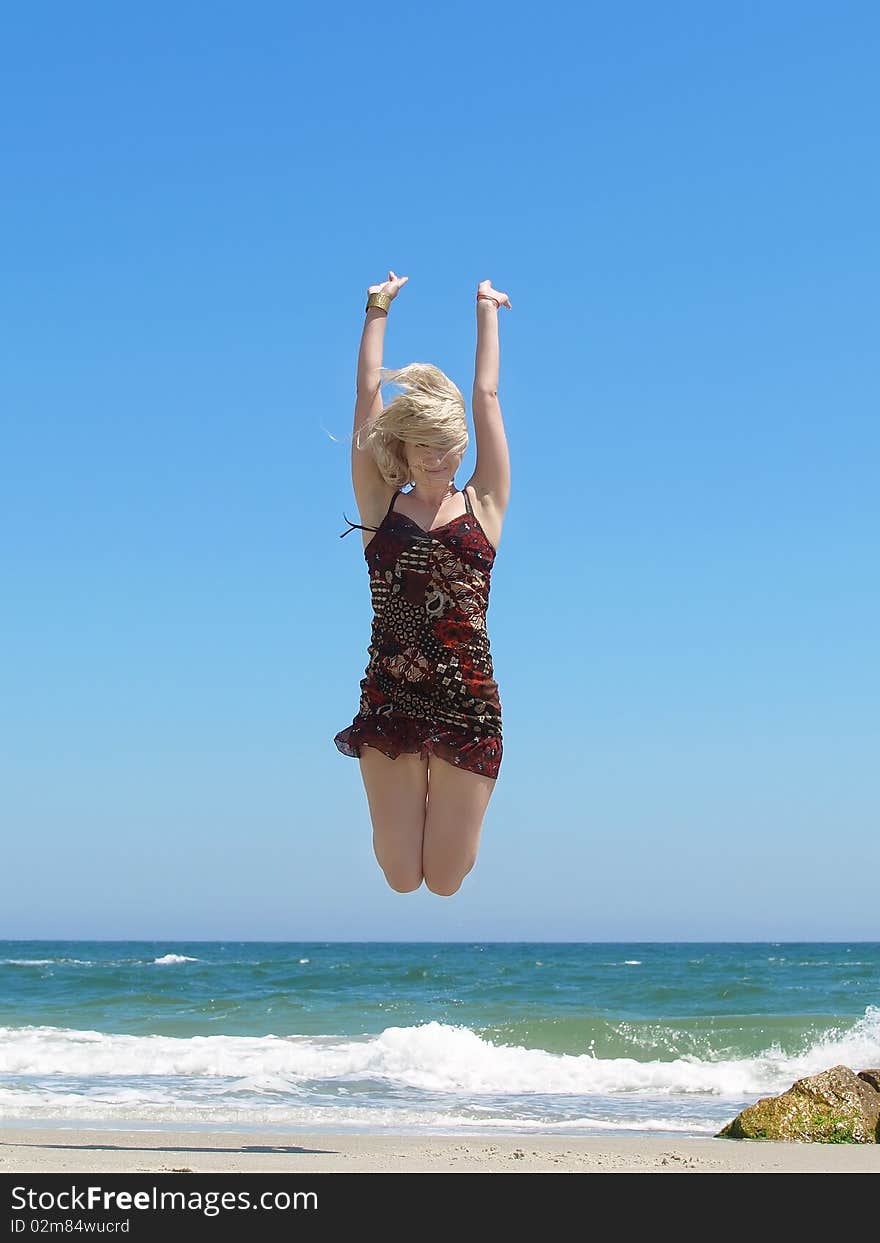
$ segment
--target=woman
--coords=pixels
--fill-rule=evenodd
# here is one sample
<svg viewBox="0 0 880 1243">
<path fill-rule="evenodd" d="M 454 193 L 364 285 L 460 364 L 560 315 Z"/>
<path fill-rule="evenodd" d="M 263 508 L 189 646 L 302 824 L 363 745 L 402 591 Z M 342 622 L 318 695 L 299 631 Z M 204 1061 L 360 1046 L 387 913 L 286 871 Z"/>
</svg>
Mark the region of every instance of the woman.
<svg viewBox="0 0 880 1243">
<path fill-rule="evenodd" d="M 357 716 L 333 739 L 342 754 L 358 757 L 372 821 L 374 852 L 390 886 L 401 893 L 418 889 L 423 881 L 436 895 L 452 896 L 475 864 L 483 818 L 496 782 L 502 754 L 501 706 L 486 629 L 490 576 L 509 498 L 510 476 L 508 449 L 497 392 L 499 355 L 497 315 L 501 306 L 512 307 L 508 297 L 483 280 L 476 295 L 477 347 L 472 403 L 477 442 L 476 469 L 462 491 L 453 482 L 468 443 L 465 403 L 460 390 L 442 371 L 429 364 L 413 363 L 389 375 L 403 391 L 385 408 L 381 397 L 383 340 L 389 307 L 408 278 L 390 273 L 387 281 L 368 288 L 366 320 L 359 352 L 351 475 L 362 524 L 348 524 L 362 530 L 374 612 L 369 657 Z"/>
</svg>

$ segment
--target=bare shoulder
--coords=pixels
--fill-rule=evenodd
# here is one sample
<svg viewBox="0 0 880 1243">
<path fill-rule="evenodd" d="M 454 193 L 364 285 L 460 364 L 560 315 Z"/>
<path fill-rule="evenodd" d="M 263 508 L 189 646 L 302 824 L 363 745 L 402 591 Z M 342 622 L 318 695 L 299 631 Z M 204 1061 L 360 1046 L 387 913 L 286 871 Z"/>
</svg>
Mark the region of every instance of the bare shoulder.
<svg viewBox="0 0 880 1243">
<path fill-rule="evenodd" d="M 368 449 L 358 449 L 355 438 L 352 443 L 351 463 L 352 485 L 362 524 L 376 525 L 383 516 L 396 489 L 387 483 L 379 470 L 372 452 Z"/>
<path fill-rule="evenodd" d="M 475 515 L 489 540 L 496 549 L 499 545 L 507 504 L 502 504 L 497 496 L 483 487 L 475 475 L 464 485 L 471 499 Z"/>
<path fill-rule="evenodd" d="M 362 484 L 355 488 L 355 495 L 359 516 L 360 525 L 374 528 L 378 528 L 387 513 L 392 498 L 398 489 L 381 480 L 381 484 L 369 486 Z M 373 535 L 374 531 L 361 531 L 365 547 Z"/>
</svg>

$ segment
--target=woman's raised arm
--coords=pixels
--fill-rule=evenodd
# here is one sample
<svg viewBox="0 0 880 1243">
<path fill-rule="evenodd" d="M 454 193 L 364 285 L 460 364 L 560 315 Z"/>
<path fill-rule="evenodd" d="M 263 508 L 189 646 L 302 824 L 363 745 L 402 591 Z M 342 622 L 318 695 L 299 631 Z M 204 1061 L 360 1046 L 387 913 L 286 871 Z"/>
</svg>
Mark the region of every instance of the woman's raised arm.
<svg viewBox="0 0 880 1243">
<path fill-rule="evenodd" d="M 499 365 L 499 335 L 497 319 L 501 305 L 512 309 L 508 295 L 492 288 L 491 281 L 485 280 L 479 284 L 476 303 L 477 339 L 472 405 L 477 448 L 477 461 L 471 480 L 481 499 L 488 498 L 496 509 L 503 513 L 509 501 L 510 485 L 510 465 L 507 441 L 498 395 Z"/>
<path fill-rule="evenodd" d="M 364 494 L 386 486 L 371 452 L 357 447 L 356 439 L 358 431 L 368 420 L 377 416 L 383 408 L 381 382 L 385 328 L 388 311 L 377 306 L 367 308 L 357 362 L 356 399 L 351 450 L 352 482 L 359 504 Z M 368 287 L 366 294 L 383 293 L 393 300 L 401 288 L 408 280 L 408 276 L 398 277 L 390 270 L 388 280 Z"/>
</svg>

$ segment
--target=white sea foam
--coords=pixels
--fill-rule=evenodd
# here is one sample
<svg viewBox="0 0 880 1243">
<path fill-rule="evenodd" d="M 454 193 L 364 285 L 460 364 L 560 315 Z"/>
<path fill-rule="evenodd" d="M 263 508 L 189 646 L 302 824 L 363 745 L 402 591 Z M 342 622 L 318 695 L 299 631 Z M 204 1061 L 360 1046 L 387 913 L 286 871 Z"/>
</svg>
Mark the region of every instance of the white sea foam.
<svg viewBox="0 0 880 1243">
<path fill-rule="evenodd" d="M 0 959 L 0 965 L 38 966 L 49 965 L 60 965 L 113 966 L 118 965 L 109 961 L 98 964 L 93 960 L 83 960 L 66 957 L 57 957 L 48 959 Z"/>
<path fill-rule="evenodd" d="M 130 1125 L 135 1124 L 172 1128 L 185 1126 L 293 1130 L 319 1129 L 429 1133 L 510 1132 L 533 1134 L 569 1134 L 617 1131 L 714 1135 L 729 1118 L 727 1113 L 690 1119 L 661 1115 L 615 1119 L 596 1114 L 579 1116 L 570 1120 L 526 1117 L 521 1115 L 475 1117 L 453 1112 L 444 1113 L 430 1106 L 373 1104 L 368 1110 L 358 1105 L 280 1104 L 240 1107 L 218 1104 L 201 1105 L 169 1090 L 167 1099 L 136 1102 L 111 1098 L 84 1098 L 73 1093 L 34 1091 L 25 1094 L 0 1088 L 0 1105 L 5 1123 L 24 1122 Z"/>
<path fill-rule="evenodd" d="M 197 958 L 171 953 L 156 958 L 152 961 L 154 965 L 161 965 L 186 962 L 192 962 L 201 961 Z"/>
<path fill-rule="evenodd" d="M 138 1036 L 46 1027 L 0 1028 L 0 1074 L 23 1076 L 75 1076 L 94 1081 L 96 1076 L 135 1077 L 134 1095 L 148 1090 L 143 1077 L 233 1078 L 244 1091 L 289 1095 L 312 1092 L 317 1081 L 323 1091 L 336 1091 L 354 1079 L 359 1093 L 365 1083 L 457 1095 L 495 1094 L 507 1098 L 531 1094 L 588 1095 L 625 1093 L 674 1096 L 702 1094 L 725 1098 L 746 1098 L 785 1090 L 793 1080 L 842 1062 L 856 1070 L 880 1064 L 880 1007 L 871 1007 L 850 1027 L 828 1032 L 798 1053 L 790 1054 L 773 1045 L 753 1057 L 707 1060 L 688 1054 L 668 1061 L 566 1054 L 491 1043 L 466 1027 L 432 1022 L 413 1027 L 388 1027 L 380 1035 L 358 1039 L 323 1036 Z"/>
</svg>

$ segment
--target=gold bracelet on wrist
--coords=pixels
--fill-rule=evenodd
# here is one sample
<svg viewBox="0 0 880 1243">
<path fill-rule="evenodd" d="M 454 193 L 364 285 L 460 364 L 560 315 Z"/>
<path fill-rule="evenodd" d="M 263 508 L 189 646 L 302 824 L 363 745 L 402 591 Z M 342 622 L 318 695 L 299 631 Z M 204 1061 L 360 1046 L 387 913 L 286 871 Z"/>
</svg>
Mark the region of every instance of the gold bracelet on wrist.
<svg viewBox="0 0 880 1243">
<path fill-rule="evenodd" d="M 392 300 L 390 295 L 380 292 L 373 292 L 368 295 L 365 311 L 373 307 L 377 307 L 385 311 L 387 315 Z"/>
</svg>

